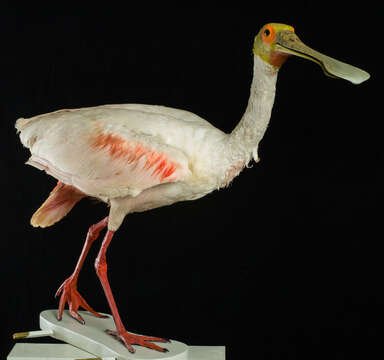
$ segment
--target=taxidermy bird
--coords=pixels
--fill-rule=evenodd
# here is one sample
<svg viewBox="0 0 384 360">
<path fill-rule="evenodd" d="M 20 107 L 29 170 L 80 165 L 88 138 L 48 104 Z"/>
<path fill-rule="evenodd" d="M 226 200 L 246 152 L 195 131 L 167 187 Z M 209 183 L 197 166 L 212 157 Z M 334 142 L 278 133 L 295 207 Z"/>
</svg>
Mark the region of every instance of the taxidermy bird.
<svg viewBox="0 0 384 360">
<path fill-rule="evenodd" d="M 355 84 L 361 83 L 369 78 L 369 73 L 324 55 L 304 45 L 296 35 L 293 27 L 282 24 L 272 23 L 264 26 L 255 37 L 253 49 L 254 59 L 253 77 L 248 104 L 242 119 L 229 135 L 218 129 L 202 118 L 190 112 L 162 106 L 131 104 L 108 105 L 76 109 L 66 109 L 25 119 L 18 119 L 16 125 L 22 144 L 32 152 L 27 164 L 44 171 L 59 181 L 46 200 L 31 218 L 31 224 L 36 227 L 50 226 L 62 219 L 78 201 L 86 197 L 96 198 L 109 205 L 109 215 L 90 227 L 86 237 L 84 246 L 74 272 L 65 280 L 56 293 L 60 298 L 58 319 L 62 318 L 64 308 L 68 303 L 70 316 L 83 323 L 85 322 L 77 310 L 82 307 L 96 316 L 103 317 L 91 308 L 77 290 L 78 277 L 88 251 L 103 229 L 108 228 L 95 261 L 95 267 L 116 324 L 116 330 L 107 332 L 122 341 L 130 352 L 134 352 L 133 344 L 164 352 L 168 350 L 155 343 L 168 341 L 161 338 L 137 335 L 127 331 L 121 319 L 108 281 L 106 255 L 109 244 L 127 215 L 134 212 L 141 212 L 182 201 L 198 199 L 213 191 L 227 186 L 252 159 L 258 161 L 258 145 L 266 130 L 270 118 L 275 95 L 275 87 L 279 69 L 291 54 L 319 63 L 327 76 L 345 79 Z"/>
</svg>

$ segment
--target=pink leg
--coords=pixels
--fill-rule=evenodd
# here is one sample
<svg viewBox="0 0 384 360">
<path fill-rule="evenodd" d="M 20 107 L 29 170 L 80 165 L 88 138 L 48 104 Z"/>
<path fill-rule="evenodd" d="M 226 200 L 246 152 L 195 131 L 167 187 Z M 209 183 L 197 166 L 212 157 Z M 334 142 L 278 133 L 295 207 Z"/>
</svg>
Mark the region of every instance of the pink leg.
<svg viewBox="0 0 384 360">
<path fill-rule="evenodd" d="M 64 282 L 57 291 L 55 297 L 61 294 L 57 318 L 61 321 L 64 308 L 66 303 L 68 303 L 70 315 L 81 323 L 85 323 L 83 319 L 78 312 L 78 308 L 81 307 L 95 315 L 102 318 L 103 316 L 92 309 L 82 297 L 77 290 L 77 283 L 79 274 L 85 259 L 93 242 L 98 238 L 99 234 L 108 224 L 108 216 L 98 223 L 93 225 L 89 228 L 83 249 L 74 271 L 72 275 L 64 281 Z"/>
<path fill-rule="evenodd" d="M 116 331 L 107 330 L 107 333 L 116 337 L 123 342 L 130 352 L 134 353 L 135 351 L 132 345 L 138 345 L 163 352 L 167 352 L 168 350 L 148 341 L 165 342 L 169 342 L 168 340 L 160 338 L 137 335 L 127 332 L 121 320 L 110 286 L 107 275 L 107 270 L 106 253 L 115 231 L 108 230 L 104 238 L 98 255 L 95 262 L 95 266 L 97 274 L 100 280 L 112 313 L 116 327 Z"/>
</svg>

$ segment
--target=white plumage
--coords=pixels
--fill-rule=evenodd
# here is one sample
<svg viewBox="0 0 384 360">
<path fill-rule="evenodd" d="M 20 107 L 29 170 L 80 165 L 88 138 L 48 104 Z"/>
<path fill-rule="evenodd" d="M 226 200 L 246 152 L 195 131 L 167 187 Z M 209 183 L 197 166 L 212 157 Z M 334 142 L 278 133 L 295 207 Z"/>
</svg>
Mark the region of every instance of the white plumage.
<svg viewBox="0 0 384 360">
<path fill-rule="evenodd" d="M 103 228 L 109 227 L 95 262 L 96 270 L 102 284 L 116 324 L 116 331 L 108 332 L 123 341 L 129 351 L 133 352 L 133 343 L 161 351 L 165 350 L 152 342 L 165 339 L 140 336 L 127 332 L 121 321 L 107 278 L 106 252 L 115 231 L 119 228 L 127 214 L 172 204 L 179 201 L 198 199 L 216 189 L 226 186 L 253 159 L 258 161 L 258 146 L 267 128 L 273 104 L 278 70 L 291 53 L 320 63 L 326 74 L 346 79 L 354 83 L 360 83 L 370 77 L 366 72 L 318 53 L 302 44 L 295 34 L 293 27 L 282 24 L 266 24 L 255 38 L 254 53 L 254 72 L 248 105 L 240 122 L 230 134 L 226 134 L 195 114 L 185 111 L 161 106 L 130 104 L 110 105 L 70 110 L 62 110 L 26 119 L 19 119 L 16 124 L 22 143 L 31 150 L 31 156 L 27 163 L 45 171 L 57 179 L 58 183 L 42 206 L 36 211 L 31 220 L 32 225 L 44 227 L 52 225 L 66 215 L 77 202 L 85 197 L 95 197 L 110 205 L 109 215 L 98 223 L 90 227 L 83 250 L 73 274 L 62 285 L 56 294 L 61 294 L 58 316 L 61 320 L 65 304 L 69 303 L 69 312 L 75 319 L 84 322 L 77 310 L 81 306 L 97 316 L 101 316 L 90 307 L 77 291 L 77 278 L 90 247 Z"/>
<path fill-rule="evenodd" d="M 254 79 L 250 103 L 242 121 L 232 134 L 226 134 L 195 114 L 182 110 L 161 106 L 133 104 L 107 105 L 81 109 L 61 110 L 27 119 L 19 119 L 16 124 L 22 143 L 30 149 L 32 155 L 27 163 L 47 172 L 62 183 L 73 187 L 88 196 L 95 197 L 111 205 L 108 229 L 116 231 L 126 214 L 130 212 L 140 211 L 171 204 L 178 201 L 197 199 L 216 189 L 227 185 L 250 160 L 267 126 L 273 101 L 276 72 L 262 72 L 255 70 L 258 77 Z M 259 106 L 254 104 L 256 88 L 263 94 Z M 255 66 L 262 68 L 270 67 L 255 56 Z M 35 226 L 46 226 L 51 224 L 34 222 Z"/>
</svg>

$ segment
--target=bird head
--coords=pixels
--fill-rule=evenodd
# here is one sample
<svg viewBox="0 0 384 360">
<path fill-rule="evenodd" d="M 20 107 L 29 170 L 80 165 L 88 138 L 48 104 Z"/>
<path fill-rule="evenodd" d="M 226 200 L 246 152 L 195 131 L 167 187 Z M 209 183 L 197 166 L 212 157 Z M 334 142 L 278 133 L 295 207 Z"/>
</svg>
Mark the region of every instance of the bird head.
<svg viewBox="0 0 384 360">
<path fill-rule="evenodd" d="M 270 23 L 263 26 L 255 38 L 253 50 L 254 54 L 258 56 L 264 61 L 278 70 L 290 55 L 295 55 L 312 61 L 320 65 L 326 75 L 331 77 L 344 79 L 356 84 L 358 84 L 368 79 L 371 76 L 366 72 L 353 66 L 332 58 L 312 49 L 304 44 L 297 36 L 293 27 L 288 25 L 275 23 Z"/>
</svg>

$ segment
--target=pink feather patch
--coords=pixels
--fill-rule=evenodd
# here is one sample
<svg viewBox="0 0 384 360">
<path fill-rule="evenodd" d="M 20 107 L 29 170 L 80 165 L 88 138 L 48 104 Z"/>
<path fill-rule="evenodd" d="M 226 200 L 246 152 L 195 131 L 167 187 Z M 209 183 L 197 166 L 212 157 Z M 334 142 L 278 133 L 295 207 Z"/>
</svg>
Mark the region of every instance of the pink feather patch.
<svg viewBox="0 0 384 360">
<path fill-rule="evenodd" d="M 148 171 L 152 169 L 151 176 L 160 178 L 160 182 L 168 181 L 174 181 L 176 178 L 168 179 L 176 170 L 178 166 L 163 153 L 159 151 L 154 151 L 150 148 L 143 145 L 143 144 L 131 141 L 129 142 L 117 135 L 103 133 L 99 133 L 92 141 L 92 147 L 98 150 L 106 150 L 113 159 L 124 159 L 128 164 L 132 164 L 136 167 L 139 163 L 140 159 L 145 158 L 143 169 Z"/>
</svg>

